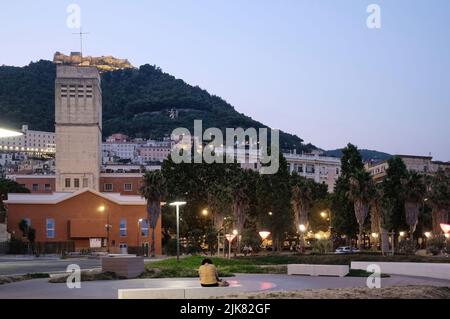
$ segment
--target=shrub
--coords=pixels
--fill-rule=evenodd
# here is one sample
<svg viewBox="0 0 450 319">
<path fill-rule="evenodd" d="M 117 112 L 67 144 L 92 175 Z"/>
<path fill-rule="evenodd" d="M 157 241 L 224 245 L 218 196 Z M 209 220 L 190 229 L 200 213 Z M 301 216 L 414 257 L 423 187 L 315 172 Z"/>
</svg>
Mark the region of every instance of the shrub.
<svg viewBox="0 0 450 319">
<path fill-rule="evenodd" d="M 333 250 L 333 242 L 330 240 L 318 240 L 313 243 L 312 248 L 313 253 L 318 253 L 322 254 L 330 252 Z"/>
<path fill-rule="evenodd" d="M 441 236 L 443 235 L 439 236 L 436 236 L 432 238 L 428 239 L 427 244 L 427 251 L 434 255 L 438 255 L 439 254 L 446 249 L 447 243 L 446 245 L 446 240 L 445 236 Z"/>
<path fill-rule="evenodd" d="M 175 256 L 177 252 L 177 240 L 175 239 L 169 239 L 165 245 L 164 247 L 165 251 L 165 254 L 169 256 Z"/>
<path fill-rule="evenodd" d="M 398 252 L 402 254 L 414 254 L 416 250 L 416 246 L 415 242 L 409 239 L 405 239 L 407 240 L 403 240 L 398 243 Z"/>
</svg>

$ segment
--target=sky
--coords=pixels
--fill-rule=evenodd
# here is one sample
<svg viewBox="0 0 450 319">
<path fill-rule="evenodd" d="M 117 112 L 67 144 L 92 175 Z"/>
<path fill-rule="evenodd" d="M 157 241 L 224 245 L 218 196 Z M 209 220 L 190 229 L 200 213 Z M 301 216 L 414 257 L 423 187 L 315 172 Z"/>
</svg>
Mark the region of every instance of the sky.
<svg viewBox="0 0 450 319">
<path fill-rule="evenodd" d="M 81 26 L 86 34 L 83 44 L 83 55 L 112 55 L 119 58 L 127 58 L 135 67 L 147 63 L 161 67 L 164 71 L 223 98 L 239 111 L 263 123 L 296 135 L 323 149 L 340 148 L 351 142 L 361 148 L 374 149 L 394 154 L 431 155 L 437 160 L 450 161 L 450 0 L 282 0 L 231 0 L 71 1 L 54 0 L 26 1 L 16 0 L 0 4 L 0 64 L 22 66 L 40 59 L 52 59 L 54 52 L 79 51 L 79 38 L 71 33 L 80 31 L 67 26 L 67 6 L 75 2 L 81 9 Z M 366 9 L 372 3 L 380 7 L 381 28 L 368 28 L 366 21 L 370 14 Z"/>
</svg>

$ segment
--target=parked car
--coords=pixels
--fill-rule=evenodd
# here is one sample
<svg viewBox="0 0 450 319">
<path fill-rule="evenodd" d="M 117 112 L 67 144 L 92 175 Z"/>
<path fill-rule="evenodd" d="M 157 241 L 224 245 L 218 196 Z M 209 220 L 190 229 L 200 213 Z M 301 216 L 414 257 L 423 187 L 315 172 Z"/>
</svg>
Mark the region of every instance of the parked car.
<svg viewBox="0 0 450 319">
<path fill-rule="evenodd" d="M 335 251 L 335 253 L 354 253 L 359 252 L 359 250 L 355 248 L 348 246 L 340 246 L 342 247 L 338 247 Z"/>
</svg>

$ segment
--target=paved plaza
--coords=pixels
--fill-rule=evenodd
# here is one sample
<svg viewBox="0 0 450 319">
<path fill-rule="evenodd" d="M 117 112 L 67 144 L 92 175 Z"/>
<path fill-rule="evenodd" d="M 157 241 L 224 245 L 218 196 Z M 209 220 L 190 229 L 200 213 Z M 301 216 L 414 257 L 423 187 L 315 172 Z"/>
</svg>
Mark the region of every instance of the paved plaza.
<svg viewBox="0 0 450 319">
<path fill-rule="evenodd" d="M 163 279 L 141 279 L 81 282 L 81 289 L 68 289 L 65 283 L 49 283 L 47 279 L 36 279 L 0 285 L 0 299 L 35 298 L 66 299 L 78 299 L 89 298 L 112 299 L 117 298 L 117 289 L 148 288 L 174 288 L 199 287 L 199 281 L 195 278 L 165 278 Z M 239 274 L 234 277 L 226 278 L 234 286 L 238 286 L 237 290 L 241 292 L 276 291 L 289 291 L 307 289 L 366 287 L 366 278 L 356 277 L 318 277 L 265 274 Z M 450 286 L 450 281 L 429 278 L 400 276 L 395 275 L 388 278 L 381 278 L 382 287 L 405 285 L 413 285 Z"/>
</svg>

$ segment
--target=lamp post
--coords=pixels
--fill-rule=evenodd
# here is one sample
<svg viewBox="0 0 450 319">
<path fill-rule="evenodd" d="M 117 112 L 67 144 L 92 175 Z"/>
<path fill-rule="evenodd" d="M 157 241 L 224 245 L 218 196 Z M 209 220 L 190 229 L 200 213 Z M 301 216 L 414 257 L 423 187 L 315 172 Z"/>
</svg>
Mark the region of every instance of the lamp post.
<svg viewBox="0 0 450 319">
<path fill-rule="evenodd" d="M 139 254 L 140 246 L 141 224 L 143 220 L 144 219 L 140 218 L 137 223 L 137 251 Z M 144 251 L 143 254 L 144 256 Z"/>
<path fill-rule="evenodd" d="M 111 225 L 110 222 L 110 213 L 108 209 L 107 216 L 107 224 L 105 224 L 105 226 L 107 233 L 107 252 L 109 255 L 110 251 L 110 235 L 109 237 Z M 106 207 L 103 205 L 102 205 L 98 207 L 98 211 L 102 213 L 106 210 Z"/>
<path fill-rule="evenodd" d="M 237 232 L 236 230 L 236 234 L 235 234 L 234 230 L 232 234 L 226 234 L 225 236 L 228 241 L 228 245 L 229 249 L 228 259 L 232 258 L 231 257 L 231 244 L 234 238 L 236 237 Z"/>
<path fill-rule="evenodd" d="M 176 206 L 176 223 L 177 241 L 177 262 L 179 262 L 180 248 L 179 229 L 179 223 L 180 219 L 179 214 L 179 207 L 186 204 L 186 202 L 180 201 L 176 201 L 169 204 L 171 206 Z"/>
<path fill-rule="evenodd" d="M 262 242 L 268 238 L 271 233 L 268 231 L 260 231 L 259 234 L 262 240 Z"/>
</svg>

